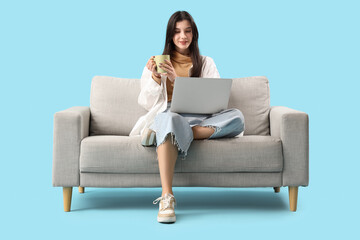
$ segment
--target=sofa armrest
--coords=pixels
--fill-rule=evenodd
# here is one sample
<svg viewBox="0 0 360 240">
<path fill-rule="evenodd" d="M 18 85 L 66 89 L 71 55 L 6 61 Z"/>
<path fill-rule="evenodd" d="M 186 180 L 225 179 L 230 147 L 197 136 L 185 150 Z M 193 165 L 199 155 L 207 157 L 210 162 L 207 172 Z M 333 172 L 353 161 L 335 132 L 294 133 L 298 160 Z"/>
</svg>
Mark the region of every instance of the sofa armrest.
<svg viewBox="0 0 360 240">
<path fill-rule="evenodd" d="M 78 106 L 54 113 L 54 125 L 53 148 L 53 172 L 52 180 L 53 186 L 70 187 L 75 186 L 79 186 L 79 166 L 80 146 L 81 140 L 89 135 L 90 111 L 89 107 Z"/>
<path fill-rule="evenodd" d="M 270 132 L 271 136 L 278 137 L 280 138 L 282 142 L 284 162 L 282 182 L 283 186 L 307 186 L 309 182 L 309 124 L 308 115 L 307 113 L 280 106 L 272 106 L 270 110 Z"/>
</svg>

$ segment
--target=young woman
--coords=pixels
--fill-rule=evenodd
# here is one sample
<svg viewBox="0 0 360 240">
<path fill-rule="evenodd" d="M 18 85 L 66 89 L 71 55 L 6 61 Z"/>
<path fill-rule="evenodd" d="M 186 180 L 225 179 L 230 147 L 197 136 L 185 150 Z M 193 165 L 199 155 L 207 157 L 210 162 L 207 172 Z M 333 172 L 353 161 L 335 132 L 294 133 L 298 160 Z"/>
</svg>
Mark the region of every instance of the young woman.
<svg viewBox="0 0 360 240">
<path fill-rule="evenodd" d="M 147 146 L 156 145 L 162 189 L 162 195 L 153 202 L 155 204 L 160 201 L 157 220 L 160 222 L 175 222 L 176 220 L 174 209 L 176 201 L 172 189 L 172 183 L 175 165 L 178 155 L 185 159 L 191 143 L 194 139 L 210 139 L 224 137 L 234 137 L 238 135 L 242 135 L 244 130 L 244 117 L 240 110 L 236 109 L 227 109 L 215 114 L 179 114 L 168 111 L 171 105 L 172 94 L 174 83 L 176 77 L 189 77 L 220 78 L 217 68 L 212 58 L 200 55 L 198 44 L 198 38 L 199 36 L 196 24 L 190 14 L 185 11 L 177 11 L 170 18 L 167 27 L 165 46 L 162 55 L 170 55 L 170 61 L 166 61 L 160 67 L 168 73 L 158 74 L 153 55 L 148 61 L 144 69 L 141 79 L 141 91 L 138 98 L 138 103 L 145 108 L 149 112 L 138 120 L 131 132 L 129 136 L 138 135 L 142 136 L 142 145 Z"/>
</svg>

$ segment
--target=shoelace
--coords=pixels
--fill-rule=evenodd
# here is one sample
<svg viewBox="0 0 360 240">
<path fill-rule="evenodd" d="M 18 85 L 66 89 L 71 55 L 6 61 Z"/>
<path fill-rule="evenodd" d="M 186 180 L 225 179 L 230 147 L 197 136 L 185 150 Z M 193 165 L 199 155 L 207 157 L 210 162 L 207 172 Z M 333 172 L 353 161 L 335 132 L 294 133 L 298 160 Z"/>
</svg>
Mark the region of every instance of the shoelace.
<svg viewBox="0 0 360 240">
<path fill-rule="evenodd" d="M 170 207 L 170 200 L 173 199 L 174 201 L 175 207 L 176 205 L 176 201 L 174 196 L 170 194 L 164 194 L 166 195 L 162 197 L 162 196 L 159 197 L 153 201 L 153 204 L 157 204 L 159 201 L 164 200 L 163 203 L 163 205 L 161 209 L 162 210 L 167 208 Z"/>
</svg>

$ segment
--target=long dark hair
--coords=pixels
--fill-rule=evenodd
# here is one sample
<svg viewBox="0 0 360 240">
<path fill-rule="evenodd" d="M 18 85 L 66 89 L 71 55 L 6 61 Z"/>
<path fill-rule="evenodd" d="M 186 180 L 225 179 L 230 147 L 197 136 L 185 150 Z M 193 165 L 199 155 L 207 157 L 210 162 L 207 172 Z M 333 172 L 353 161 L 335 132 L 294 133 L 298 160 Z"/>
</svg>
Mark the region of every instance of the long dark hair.
<svg viewBox="0 0 360 240">
<path fill-rule="evenodd" d="M 191 77 L 200 77 L 202 69 L 203 64 L 203 60 L 200 55 L 198 44 L 198 40 L 199 36 L 198 32 L 197 27 L 192 17 L 188 12 L 184 11 L 176 11 L 170 18 L 168 22 L 166 34 L 165 46 L 164 48 L 163 55 L 170 55 L 171 59 L 173 56 L 173 52 L 175 49 L 175 45 L 172 39 L 175 34 L 176 23 L 180 21 L 187 20 L 189 21 L 192 29 L 193 37 L 192 41 L 189 47 L 190 55 L 192 60 L 193 66 L 191 73 Z"/>
</svg>

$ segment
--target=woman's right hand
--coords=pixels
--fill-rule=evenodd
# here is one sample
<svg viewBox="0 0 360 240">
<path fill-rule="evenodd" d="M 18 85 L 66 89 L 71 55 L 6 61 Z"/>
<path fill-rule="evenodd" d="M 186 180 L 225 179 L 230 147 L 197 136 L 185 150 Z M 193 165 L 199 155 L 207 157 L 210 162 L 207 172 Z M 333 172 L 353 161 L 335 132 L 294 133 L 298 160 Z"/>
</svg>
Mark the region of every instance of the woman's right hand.
<svg viewBox="0 0 360 240">
<path fill-rule="evenodd" d="M 154 60 L 155 56 L 152 56 L 147 63 L 146 66 L 156 77 L 161 78 L 161 74 L 157 72 L 157 68 L 156 64 Z"/>
</svg>

